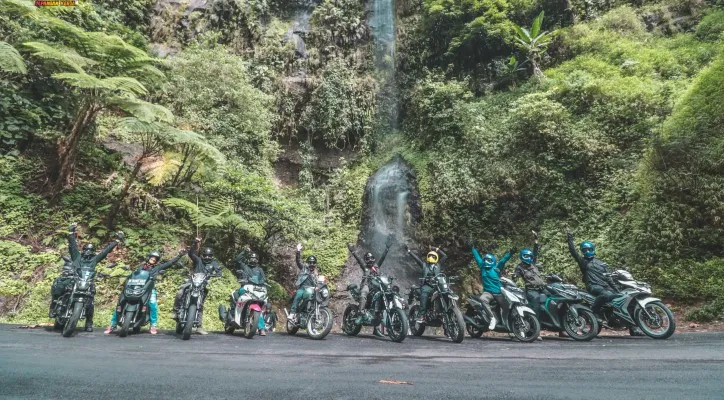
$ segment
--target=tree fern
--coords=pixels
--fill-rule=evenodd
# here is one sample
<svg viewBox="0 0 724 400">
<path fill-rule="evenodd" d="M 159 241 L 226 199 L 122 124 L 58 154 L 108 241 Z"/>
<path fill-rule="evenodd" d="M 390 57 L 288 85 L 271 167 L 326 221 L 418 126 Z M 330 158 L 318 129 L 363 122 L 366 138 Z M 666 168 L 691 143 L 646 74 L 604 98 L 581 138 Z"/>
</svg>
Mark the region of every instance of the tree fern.
<svg viewBox="0 0 724 400">
<path fill-rule="evenodd" d="M 22 57 L 14 47 L 4 41 L 0 41 L 0 71 L 23 74 L 28 73 Z"/>
<path fill-rule="evenodd" d="M 83 73 L 85 72 L 83 68 L 97 63 L 96 61 L 82 56 L 73 49 L 61 45 L 55 44 L 53 45 L 41 42 L 30 42 L 23 44 L 26 48 L 30 49 L 32 54 L 36 57 L 58 63 L 79 73 Z"/>
</svg>

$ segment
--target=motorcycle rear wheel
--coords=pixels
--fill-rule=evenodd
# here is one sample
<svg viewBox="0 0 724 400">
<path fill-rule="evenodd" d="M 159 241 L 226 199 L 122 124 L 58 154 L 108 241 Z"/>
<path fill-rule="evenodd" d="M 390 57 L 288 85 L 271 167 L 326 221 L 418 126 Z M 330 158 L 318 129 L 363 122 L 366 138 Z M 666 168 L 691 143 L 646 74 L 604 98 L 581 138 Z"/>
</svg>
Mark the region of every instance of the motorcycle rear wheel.
<svg viewBox="0 0 724 400">
<path fill-rule="evenodd" d="M 183 325 L 179 322 L 177 320 L 175 330 L 177 334 L 181 334 L 183 330 Z"/>
<path fill-rule="evenodd" d="M 85 303 L 79 302 L 75 302 L 73 305 L 73 311 L 71 316 L 63 328 L 62 335 L 64 337 L 71 337 L 76 329 L 77 323 L 81 315 Z"/>
<path fill-rule="evenodd" d="M 326 308 L 320 308 L 320 314 L 321 318 L 318 322 L 316 319 L 315 313 L 310 314 L 309 318 L 307 320 L 307 332 L 310 338 L 316 340 L 320 340 L 324 338 L 328 335 L 332 328 L 333 324 L 333 320 L 332 313 Z M 316 328 L 320 327 L 321 329 Z"/>
<path fill-rule="evenodd" d="M 426 327 L 426 325 L 417 323 L 417 321 L 419 318 L 419 305 L 416 304 L 410 308 L 409 315 L 409 322 L 410 330 L 413 335 L 418 337 L 423 335 Z"/>
<path fill-rule="evenodd" d="M 536 316 L 526 313 L 520 317 L 522 321 L 517 320 L 517 315 L 511 317 L 510 325 L 513 329 L 513 335 L 522 342 L 534 342 L 540 334 L 540 324 Z M 527 326 L 525 330 L 521 331 L 517 326 L 524 322 Z"/>
<path fill-rule="evenodd" d="M 355 320 L 358 313 L 358 306 L 354 304 L 349 304 L 346 308 L 343 315 L 342 326 L 344 333 L 350 336 L 355 336 L 359 334 L 363 326 L 355 324 Z"/>
<path fill-rule="evenodd" d="M 406 316 L 403 310 L 398 308 L 393 308 L 390 312 L 388 316 L 387 327 L 388 335 L 393 342 L 400 343 L 406 338 L 409 327 L 408 321 Z"/>
<path fill-rule="evenodd" d="M 654 301 L 646 305 L 646 309 L 650 314 L 654 314 L 656 321 L 650 319 L 641 307 L 637 308 L 634 313 L 634 319 L 641 330 L 648 336 L 654 339 L 668 339 L 675 331 L 676 326 L 673 314 L 662 302 Z M 654 332 L 654 328 L 658 328 L 661 332 Z"/>
<path fill-rule="evenodd" d="M 249 310 L 253 313 L 249 319 L 247 326 L 245 326 L 245 338 L 249 339 L 253 338 L 256 333 L 260 316 L 261 316 L 261 313 L 257 311 L 253 311 Z"/>
<path fill-rule="evenodd" d="M 598 321 L 592 311 L 578 308 L 577 310 L 578 316 L 578 321 L 570 321 L 568 314 L 563 320 L 563 327 L 568 336 L 577 341 L 589 341 L 596 337 L 600 331 Z"/>
<path fill-rule="evenodd" d="M 130 326 L 130 324 L 133 318 L 134 312 L 135 311 L 129 311 L 125 314 L 121 330 L 119 334 L 120 337 L 126 337 L 128 334 Z"/>
<path fill-rule="evenodd" d="M 197 308 L 197 304 L 190 304 L 187 311 L 185 324 L 183 328 L 182 335 L 182 340 L 189 340 L 190 338 L 196 315 Z"/>
</svg>

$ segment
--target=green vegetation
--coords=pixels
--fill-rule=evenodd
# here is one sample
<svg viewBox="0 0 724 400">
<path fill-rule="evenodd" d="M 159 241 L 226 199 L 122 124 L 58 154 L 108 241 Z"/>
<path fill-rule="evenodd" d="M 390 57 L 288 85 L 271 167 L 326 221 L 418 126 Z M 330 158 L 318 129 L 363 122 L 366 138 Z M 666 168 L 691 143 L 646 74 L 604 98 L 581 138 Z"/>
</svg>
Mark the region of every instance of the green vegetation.
<svg viewBox="0 0 724 400">
<path fill-rule="evenodd" d="M 499 249 L 527 245 L 531 228 L 541 233 L 543 267 L 576 282 L 581 278 L 563 243 L 567 228 L 597 244 L 600 256 L 614 266 L 626 265 L 669 301 L 705 304 L 686 317 L 696 320 L 717 320 L 724 311 L 724 207 L 724 91 L 724 12 L 718 2 L 661 0 L 600 2 L 528 0 L 400 1 L 397 6 L 397 45 L 393 61 L 396 71 L 375 72 L 374 47 L 363 0 L 323 1 L 312 11 L 308 28 L 293 20 L 299 2 L 215 0 L 205 9 L 186 10 L 164 2 L 87 0 L 74 7 L 35 9 L 28 0 L 0 0 L 0 274 L 0 317 L 9 322 L 45 321 L 50 284 L 59 272 L 69 221 L 81 221 L 81 242 L 106 243 L 112 228 L 125 230 L 128 240 L 108 260 L 134 265 L 152 248 L 173 255 L 199 234 L 228 268 L 236 252 L 248 245 L 257 251 L 273 283 L 272 298 L 278 306 L 287 299 L 294 282 L 293 245 L 304 242 L 304 255 L 316 254 L 325 275 L 338 277 L 349 255 L 344 244 L 357 238 L 367 178 L 398 153 L 416 169 L 423 215 L 416 234 L 421 244 L 435 243 L 447 247 L 468 291 L 479 285 L 464 244 L 470 236 L 482 247 L 497 241 Z M 117 269 L 98 283 L 97 326 L 107 323 L 125 271 Z M 228 269 L 212 285 L 205 319 L 207 327 L 219 328 L 214 309 L 238 285 Z M 169 328 L 173 296 L 186 271 L 168 272 L 158 285 L 162 328 Z M 399 112 L 399 124 L 391 127 L 385 121 Z"/>
</svg>

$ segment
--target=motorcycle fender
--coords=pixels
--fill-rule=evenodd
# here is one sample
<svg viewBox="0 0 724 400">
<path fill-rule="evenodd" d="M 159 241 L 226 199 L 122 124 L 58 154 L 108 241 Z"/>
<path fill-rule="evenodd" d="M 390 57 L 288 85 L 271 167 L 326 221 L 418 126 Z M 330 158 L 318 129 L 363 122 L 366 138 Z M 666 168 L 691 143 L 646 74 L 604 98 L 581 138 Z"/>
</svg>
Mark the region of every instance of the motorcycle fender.
<svg viewBox="0 0 724 400">
<path fill-rule="evenodd" d="M 127 304 L 125 308 L 125 312 L 132 311 L 136 311 L 138 307 L 138 305 L 136 304 Z"/>
<path fill-rule="evenodd" d="M 530 308 L 526 306 L 516 306 L 516 309 L 519 315 L 524 315 L 525 313 L 529 313 L 533 315 L 536 315 L 534 311 Z"/>
<path fill-rule="evenodd" d="M 249 309 L 254 311 L 261 312 L 262 310 L 259 304 L 257 303 L 252 303 L 249 307 Z"/>
<path fill-rule="evenodd" d="M 661 299 L 653 297 L 646 297 L 648 298 L 641 299 L 637 298 L 636 300 L 640 306 L 641 306 L 644 310 L 646 305 L 652 302 L 659 301 L 661 301 Z"/>
<path fill-rule="evenodd" d="M 399 299 L 395 298 L 392 302 L 391 300 L 389 306 L 390 309 L 395 308 L 403 309 L 402 304 Z"/>
</svg>

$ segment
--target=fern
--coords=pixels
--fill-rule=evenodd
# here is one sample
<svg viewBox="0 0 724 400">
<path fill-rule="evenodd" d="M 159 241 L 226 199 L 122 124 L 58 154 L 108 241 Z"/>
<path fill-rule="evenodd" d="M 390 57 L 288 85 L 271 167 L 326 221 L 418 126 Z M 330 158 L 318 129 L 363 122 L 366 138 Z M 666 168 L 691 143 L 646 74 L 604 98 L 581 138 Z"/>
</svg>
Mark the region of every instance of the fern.
<svg viewBox="0 0 724 400">
<path fill-rule="evenodd" d="M 27 70 L 22 57 L 14 47 L 4 41 L 0 41 L 0 71 L 12 73 L 26 74 Z"/>
<path fill-rule="evenodd" d="M 23 45 L 32 51 L 30 52 L 36 57 L 58 63 L 74 70 L 78 73 L 85 73 L 83 68 L 97 63 L 96 61 L 82 56 L 73 49 L 59 45 L 52 45 L 41 42 L 28 42 Z"/>
</svg>

